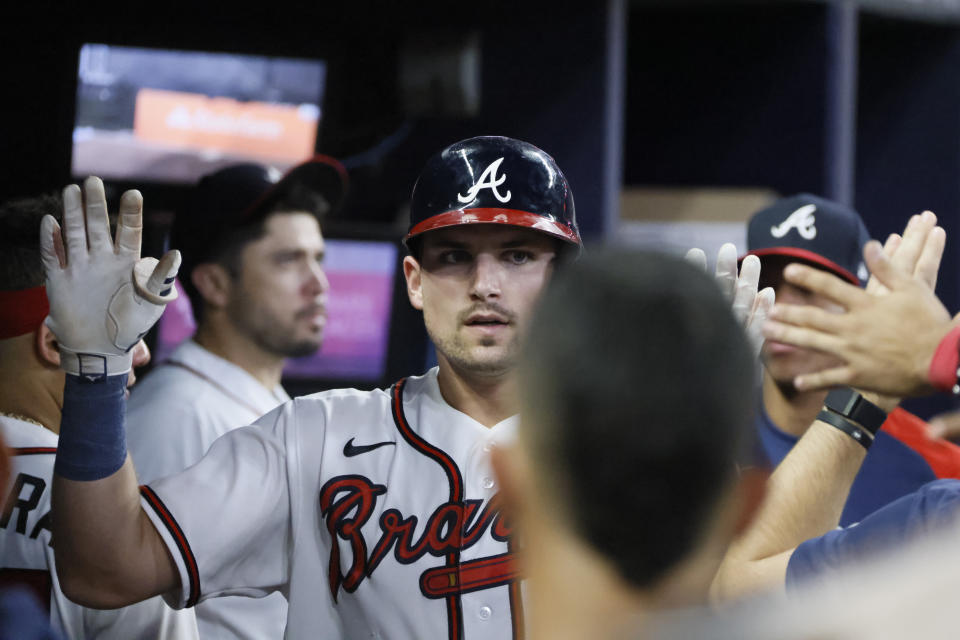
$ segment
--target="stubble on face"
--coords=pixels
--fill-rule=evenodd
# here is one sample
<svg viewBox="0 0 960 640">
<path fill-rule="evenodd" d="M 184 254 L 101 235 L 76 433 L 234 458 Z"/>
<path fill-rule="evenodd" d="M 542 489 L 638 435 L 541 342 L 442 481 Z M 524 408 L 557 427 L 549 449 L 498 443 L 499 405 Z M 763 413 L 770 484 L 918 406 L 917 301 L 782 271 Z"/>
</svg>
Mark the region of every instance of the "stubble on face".
<svg viewBox="0 0 960 640">
<path fill-rule="evenodd" d="M 517 315 L 505 307 L 496 303 L 488 303 L 477 302 L 458 314 L 456 329 L 451 335 L 438 330 L 432 320 L 432 315 L 428 312 L 423 315 L 427 331 L 438 353 L 457 369 L 479 376 L 489 377 L 501 375 L 512 370 L 517 365 L 520 346 L 517 325 Z M 505 340 L 492 336 L 484 336 L 474 337 L 467 334 L 467 320 L 471 315 L 486 312 L 492 312 L 506 318 L 513 329 Z"/>
<path fill-rule="evenodd" d="M 298 312 L 292 323 L 282 317 L 269 306 L 259 302 L 242 291 L 229 305 L 235 322 L 241 329 L 260 349 L 281 357 L 302 357 L 314 354 L 322 345 L 323 333 L 322 329 L 309 337 L 297 337 L 295 323 L 302 322 L 302 318 L 312 313 L 314 308 L 304 309 Z"/>
<path fill-rule="evenodd" d="M 267 220 L 265 237 L 245 250 L 240 270 L 234 275 L 235 293 L 228 304 L 228 311 L 234 324 L 263 351 L 283 358 L 307 356 L 315 353 L 321 346 L 325 319 L 319 320 L 313 317 L 324 316 L 325 275 L 308 275 L 308 270 L 317 268 L 317 260 L 322 261 L 323 243 L 318 224 L 311 214 L 301 212 L 277 213 Z"/>
</svg>

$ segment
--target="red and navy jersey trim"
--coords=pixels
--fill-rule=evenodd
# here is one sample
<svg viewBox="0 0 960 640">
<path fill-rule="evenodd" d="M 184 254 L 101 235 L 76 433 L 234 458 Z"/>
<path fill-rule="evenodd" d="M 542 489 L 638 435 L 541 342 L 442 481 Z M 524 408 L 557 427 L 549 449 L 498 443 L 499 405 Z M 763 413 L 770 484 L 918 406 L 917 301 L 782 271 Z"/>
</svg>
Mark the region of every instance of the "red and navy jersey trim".
<svg viewBox="0 0 960 640">
<path fill-rule="evenodd" d="M 140 490 L 141 494 L 147 501 L 158 515 L 173 538 L 184 561 L 187 571 L 189 583 L 189 596 L 186 602 L 186 607 L 191 607 L 197 604 L 200 593 L 199 571 L 196 559 L 181 528 L 167 508 L 157 495 L 149 486 L 141 485 Z"/>
<path fill-rule="evenodd" d="M 440 464 L 447 476 L 450 488 L 450 503 L 463 504 L 464 494 L 462 474 L 453 459 L 445 452 L 427 442 L 412 430 L 404 414 L 402 404 L 403 389 L 406 382 L 405 378 L 395 383 L 392 389 L 392 411 L 395 424 L 403 439 L 416 450 Z M 448 617 L 448 636 L 450 640 L 459 640 L 465 636 L 460 593 L 450 594 L 446 599 Z M 457 549 L 446 555 L 446 565 L 455 571 L 459 570 L 461 541 L 457 540 L 453 546 Z"/>
<path fill-rule="evenodd" d="M 521 588 L 521 583 L 519 577 L 515 577 L 509 584 L 509 599 L 511 610 L 513 636 L 513 640 L 525 640 L 525 627 L 524 612 Z M 508 555 L 516 557 L 516 548 L 515 538 L 511 537 L 508 541 Z"/>
<path fill-rule="evenodd" d="M 14 456 L 27 455 L 52 455 L 57 453 L 57 447 L 17 447 L 9 449 Z"/>
</svg>

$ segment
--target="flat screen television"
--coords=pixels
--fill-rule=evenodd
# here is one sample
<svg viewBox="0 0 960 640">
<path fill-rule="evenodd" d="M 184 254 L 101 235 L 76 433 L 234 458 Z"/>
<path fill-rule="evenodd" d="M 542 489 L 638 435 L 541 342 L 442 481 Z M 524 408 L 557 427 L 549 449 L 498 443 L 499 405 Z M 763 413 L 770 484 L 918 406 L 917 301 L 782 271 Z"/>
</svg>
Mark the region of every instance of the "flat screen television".
<svg viewBox="0 0 960 640">
<path fill-rule="evenodd" d="M 115 181 L 185 184 L 228 164 L 250 161 L 285 169 L 314 154 L 321 119 L 327 68 L 323 60 L 128 47 L 103 44 L 86 44 L 80 49 L 75 122 L 73 131 L 72 172 L 78 179 L 92 174 Z"/>
<path fill-rule="evenodd" d="M 372 387 L 384 380 L 386 374 L 399 260 L 398 243 L 384 240 L 326 239 L 324 269 L 330 283 L 327 304 L 328 315 L 321 349 L 314 355 L 289 360 L 283 374 L 285 381 L 330 381 L 331 385 L 317 385 L 322 388 L 338 383 L 366 383 Z M 178 344 L 193 334 L 195 326 L 190 304 L 181 287 L 179 297 L 167 307 L 159 322 L 153 351 L 154 363 L 162 362 Z"/>
</svg>

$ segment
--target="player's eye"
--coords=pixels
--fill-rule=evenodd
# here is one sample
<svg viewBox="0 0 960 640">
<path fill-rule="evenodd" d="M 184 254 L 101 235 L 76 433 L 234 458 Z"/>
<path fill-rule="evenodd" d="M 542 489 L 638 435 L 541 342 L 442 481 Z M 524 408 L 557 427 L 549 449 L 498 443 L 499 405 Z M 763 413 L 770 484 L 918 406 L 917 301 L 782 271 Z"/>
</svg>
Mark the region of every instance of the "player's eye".
<svg viewBox="0 0 960 640">
<path fill-rule="evenodd" d="M 446 250 L 440 253 L 437 260 L 442 264 L 447 264 L 451 265 L 467 263 L 471 257 L 467 251 L 456 249 Z"/>
<path fill-rule="evenodd" d="M 292 263 L 296 261 L 298 256 L 294 253 L 284 252 L 275 255 L 273 259 L 274 263 L 281 265 L 286 265 Z"/>
<path fill-rule="evenodd" d="M 514 249 L 506 252 L 505 257 L 511 263 L 517 265 L 523 264 L 533 259 L 534 257 L 533 253 L 527 250 Z"/>
</svg>

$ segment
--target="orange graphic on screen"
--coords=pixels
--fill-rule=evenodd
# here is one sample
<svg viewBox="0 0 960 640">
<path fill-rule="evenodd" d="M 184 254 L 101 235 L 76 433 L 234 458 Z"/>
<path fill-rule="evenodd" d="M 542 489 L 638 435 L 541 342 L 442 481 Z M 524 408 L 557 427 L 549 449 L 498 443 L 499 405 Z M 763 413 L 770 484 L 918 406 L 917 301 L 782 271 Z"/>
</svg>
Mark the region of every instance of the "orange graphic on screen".
<svg viewBox="0 0 960 640">
<path fill-rule="evenodd" d="M 143 88 L 138 91 L 134 119 L 134 135 L 142 140 L 200 150 L 214 150 L 261 156 L 294 163 L 312 155 L 316 138 L 319 109 L 312 105 L 302 106 L 239 101 L 229 98 L 213 98 L 200 94 Z"/>
</svg>

